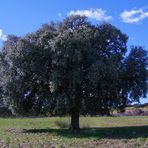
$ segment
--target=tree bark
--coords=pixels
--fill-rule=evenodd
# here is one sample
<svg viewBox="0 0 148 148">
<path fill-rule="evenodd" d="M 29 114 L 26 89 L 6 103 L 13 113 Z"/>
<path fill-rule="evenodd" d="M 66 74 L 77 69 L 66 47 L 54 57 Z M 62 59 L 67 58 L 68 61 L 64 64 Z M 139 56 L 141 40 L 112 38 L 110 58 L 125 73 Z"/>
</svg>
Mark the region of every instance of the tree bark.
<svg viewBox="0 0 148 148">
<path fill-rule="evenodd" d="M 71 112 L 71 122 L 70 129 L 71 131 L 75 131 L 80 129 L 79 124 L 79 110 L 77 109 L 73 109 Z"/>
</svg>

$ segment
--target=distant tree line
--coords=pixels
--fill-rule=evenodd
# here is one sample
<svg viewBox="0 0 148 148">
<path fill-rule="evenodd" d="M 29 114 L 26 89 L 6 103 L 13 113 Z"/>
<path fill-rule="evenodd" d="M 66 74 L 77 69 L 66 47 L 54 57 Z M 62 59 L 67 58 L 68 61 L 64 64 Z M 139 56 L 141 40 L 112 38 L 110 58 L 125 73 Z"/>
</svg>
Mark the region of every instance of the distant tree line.
<svg viewBox="0 0 148 148">
<path fill-rule="evenodd" d="M 104 23 L 97 25 L 92 24 L 86 17 L 75 16 L 71 16 L 60 22 L 47 24 L 45 24 L 35 32 L 26 35 L 22 37 L 18 37 L 13 35 L 8 36 L 7 42 L 6 40 L 0 53 L 0 100 L 16 113 L 22 115 L 35 115 L 44 114 L 48 112 L 62 115 L 67 114 L 71 114 L 71 129 L 75 130 L 79 129 L 79 114 L 87 114 L 94 115 L 99 114 L 103 115 L 105 114 L 109 115 L 112 108 L 123 110 L 126 105 L 136 101 L 138 102 L 140 97 L 146 97 L 148 87 L 147 83 L 148 73 L 147 69 L 148 61 L 147 51 L 142 46 L 132 46 L 127 55 L 127 43 L 128 37 L 117 28 L 110 24 Z"/>
</svg>

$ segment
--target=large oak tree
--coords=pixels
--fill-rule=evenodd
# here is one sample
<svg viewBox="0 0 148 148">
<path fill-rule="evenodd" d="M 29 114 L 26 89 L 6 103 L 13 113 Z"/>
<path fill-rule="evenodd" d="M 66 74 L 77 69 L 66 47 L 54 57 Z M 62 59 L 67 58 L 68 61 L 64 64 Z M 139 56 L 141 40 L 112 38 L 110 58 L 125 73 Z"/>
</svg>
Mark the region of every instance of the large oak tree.
<svg viewBox="0 0 148 148">
<path fill-rule="evenodd" d="M 5 43 L 2 51 L 0 54 L 0 87 L 3 94 L 2 97 L 17 114 L 40 114 L 48 111 L 60 114 L 71 114 L 71 123 L 70 130 L 79 130 L 79 114 L 110 114 L 110 108 L 124 108 L 129 102 L 138 101 L 140 97 L 145 97 L 147 92 L 147 79 L 148 75 L 147 68 L 147 52 L 141 47 L 132 47 L 130 54 L 126 57 L 127 48 L 126 44 L 128 39 L 126 35 L 122 33 L 119 29 L 109 24 L 104 23 L 99 25 L 94 25 L 85 17 L 75 16 L 71 16 L 58 23 L 47 24 L 35 32 L 23 37 L 9 36 L 7 41 Z"/>
</svg>

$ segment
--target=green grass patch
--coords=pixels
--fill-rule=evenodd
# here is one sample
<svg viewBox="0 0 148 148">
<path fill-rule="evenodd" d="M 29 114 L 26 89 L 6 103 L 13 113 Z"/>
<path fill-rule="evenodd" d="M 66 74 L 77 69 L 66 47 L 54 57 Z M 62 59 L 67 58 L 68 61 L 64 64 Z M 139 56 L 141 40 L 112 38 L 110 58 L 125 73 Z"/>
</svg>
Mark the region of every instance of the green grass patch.
<svg viewBox="0 0 148 148">
<path fill-rule="evenodd" d="M 11 118 L 5 119 L 0 118 L 0 147 L 18 148 L 25 147 L 29 148 L 58 147 L 56 148 L 63 147 L 109 147 L 110 145 L 113 147 L 148 147 L 148 117 L 144 116 L 142 117 L 138 116 L 134 117 L 81 117 L 80 120 L 81 131 L 72 133 L 64 128 L 60 128 L 57 122 L 61 121 L 67 124 L 70 119 L 65 117 L 61 118 L 57 117 L 43 118 L 23 118 L 9 119 Z"/>
</svg>

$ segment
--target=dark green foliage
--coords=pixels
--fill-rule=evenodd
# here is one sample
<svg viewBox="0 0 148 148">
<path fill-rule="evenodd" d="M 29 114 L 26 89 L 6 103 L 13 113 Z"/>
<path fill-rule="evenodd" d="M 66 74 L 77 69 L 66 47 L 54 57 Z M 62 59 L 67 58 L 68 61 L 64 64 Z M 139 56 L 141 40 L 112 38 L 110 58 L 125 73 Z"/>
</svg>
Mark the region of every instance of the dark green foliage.
<svg viewBox="0 0 148 148">
<path fill-rule="evenodd" d="M 125 59 L 123 63 L 122 67 L 120 71 L 120 80 L 119 85 L 121 85 L 117 88 L 120 88 L 119 94 L 121 106 L 120 105 L 121 110 L 128 104 L 132 103 L 133 102 L 139 102 L 139 98 L 143 97 L 142 98 L 146 97 L 148 88 L 147 79 L 148 81 L 148 72 L 147 68 L 148 64 L 148 52 L 142 47 L 135 47 L 133 46 L 129 54 Z"/>
<path fill-rule="evenodd" d="M 132 47 L 131 51 L 125 62 L 126 66 L 127 80 L 127 86 L 129 94 L 129 98 L 131 98 L 131 100 L 136 100 L 136 101 L 141 97 L 146 97 L 148 87 L 147 84 L 148 72 L 146 68 L 147 68 L 148 64 L 148 58 L 147 54 L 148 52 L 141 47 Z"/>
<path fill-rule="evenodd" d="M 12 114 L 11 110 L 6 107 L 0 107 L 0 117 L 11 117 L 12 115 Z"/>
<path fill-rule="evenodd" d="M 2 53 L 4 55 L 3 58 L 3 65 L 1 68 L 5 69 L 4 73 L 2 75 L 2 82 L 6 81 L 4 85 L 3 86 L 4 91 L 9 100 L 9 102 L 13 107 L 16 113 L 36 115 L 36 114 L 45 113 L 45 108 L 50 108 L 49 101 L 50 92 L 49 87 L 49 80 L 51 69 L 51 56 L 52 54 L 51 49 L 45 42 L 46 40 L 50 40 L 54 36 L 56 31 L 52 26 L 44 25 L 43 27 L 36 32 L 25 37 L 24 38 L 10 37 L 8 39 L 5 43 Z M 51 108 L 53 107 L 52 105 Z"/>
</svg>

